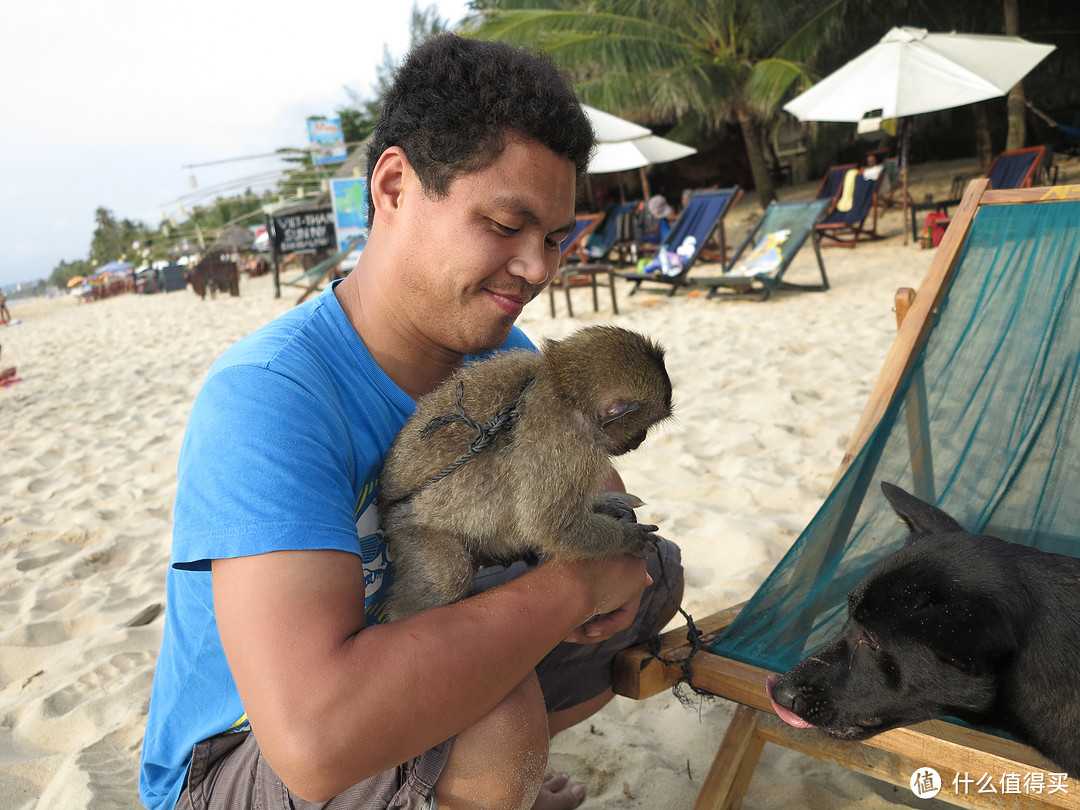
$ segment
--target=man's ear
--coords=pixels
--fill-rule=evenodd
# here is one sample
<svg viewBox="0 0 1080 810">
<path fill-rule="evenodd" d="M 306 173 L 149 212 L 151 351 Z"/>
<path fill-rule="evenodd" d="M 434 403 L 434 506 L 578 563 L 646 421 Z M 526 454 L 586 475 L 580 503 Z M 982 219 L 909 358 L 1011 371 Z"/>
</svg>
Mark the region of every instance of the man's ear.
<svg viewBox="0 0 1080 810">
<path fill-rule="evenodd" d="M 377 161 L 371 177 L 371 195 L 376 217 L 392 223 L 401 206 L 401 201 L 407 175 L 414 173 L 403 149 L 398 146 L 391 146 L 384 151 Z"/>
</svg>

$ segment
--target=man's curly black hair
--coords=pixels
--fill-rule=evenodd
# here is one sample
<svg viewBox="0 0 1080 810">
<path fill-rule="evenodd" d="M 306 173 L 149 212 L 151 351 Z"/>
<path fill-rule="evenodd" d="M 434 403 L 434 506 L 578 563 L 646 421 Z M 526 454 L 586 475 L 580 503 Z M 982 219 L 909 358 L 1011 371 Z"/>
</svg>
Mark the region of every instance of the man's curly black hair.
<svg viewBox="0 0 1080 810">
<path fill-rule="evenodd" d="M 449 33 L 428 40 L 412 50 L 398 70 L 384 101 L 382 114 L 367 145 L 368 226 L 372 224 L 371 175 L 385 149 L 397 145 L 404 150 L 426 193 L 437 199 L 445 195 L 456 176 L 485 168 L 503 151 L 508 134 L 535 141 L 574 163 L 579 181 L 584 177 L 595 138 L 591 124 L 565 77 L 548 57 L 503 43 L 466 39 Z"/>
</svg>

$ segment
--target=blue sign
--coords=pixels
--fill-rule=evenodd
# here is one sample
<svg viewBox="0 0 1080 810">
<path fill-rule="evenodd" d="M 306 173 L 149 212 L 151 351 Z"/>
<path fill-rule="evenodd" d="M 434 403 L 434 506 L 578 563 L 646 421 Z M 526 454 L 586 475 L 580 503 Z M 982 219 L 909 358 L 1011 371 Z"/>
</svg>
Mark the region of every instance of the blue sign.
<svg viewBox="0 0 1080 810">
<path fill-rule="evenodd" d="M 323 165 L 343 162 L 348 154 L 339 117 L 328 119 L 314 119 L 307 122 L 309 138 L 312 148 L 312 160 L 315 165 Z"/>
<path fill-rule="evenodd" d="M 335 178 L 331 180 L 331 192 L 335 223 L 338 251 L 343 250 L 357 238 L 367 236 L 366 201 L 366 187 L 364 179 L 355 177 L 353 178 Z"/>
</svg>

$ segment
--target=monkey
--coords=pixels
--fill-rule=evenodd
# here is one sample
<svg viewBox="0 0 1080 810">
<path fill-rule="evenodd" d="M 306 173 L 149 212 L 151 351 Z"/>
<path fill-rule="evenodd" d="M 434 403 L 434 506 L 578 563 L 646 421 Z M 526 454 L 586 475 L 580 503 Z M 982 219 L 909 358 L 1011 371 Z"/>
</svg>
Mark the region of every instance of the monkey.
<svg viewBox="0 0 1080 810">
<path fill-rule="evenodd" d="M 655 526 L 637 523 L 632 508 L 642 502 L 624 493 L 599 494 L 613 458 L 639 447 L 651 426 L 672 416 L 672 387 L 664 362 L 664 350 L 645 336 L 619 327 L 599 326 L 582 329 L 561 340 L 545 340 L 540 352 L 509 349 L 460 369 L 419 403 L 393 442 L 383 465 L 376 505 L 395 575 L 386 607 L 391 621 L 463 598 L 478 567 L 523 559 L 600 558 L 627 552 L 643 556 L 656 545 Z"/>
</svg>

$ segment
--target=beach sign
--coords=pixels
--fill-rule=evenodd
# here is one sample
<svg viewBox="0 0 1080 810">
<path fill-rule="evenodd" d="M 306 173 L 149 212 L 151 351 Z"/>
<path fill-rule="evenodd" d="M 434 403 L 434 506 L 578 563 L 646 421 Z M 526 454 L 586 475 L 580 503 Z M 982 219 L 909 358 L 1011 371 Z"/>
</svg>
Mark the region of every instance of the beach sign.
<svg viewBox="0 0 1080 810">
<path fill-rule="evenodd" d="M 340 118 L 318 118 L 309 120 L 307 124 L 313 164 L 317 166 L 344 162 L 347 155 L 346 145 L 341 125 Z"/>
<path fill-rule="evenodd" d="M 367 234 L 366 199 L 366 185 L 363 179 L 356 177 L 350 178 L 332 178 L 331 183 L 331 195 L 338 252 L 344 250 L 358 238 L 365 238 Z M 342 270 L 350 270 L 358 262 L 362 245 L 342 261 Z"/>
</svg>

